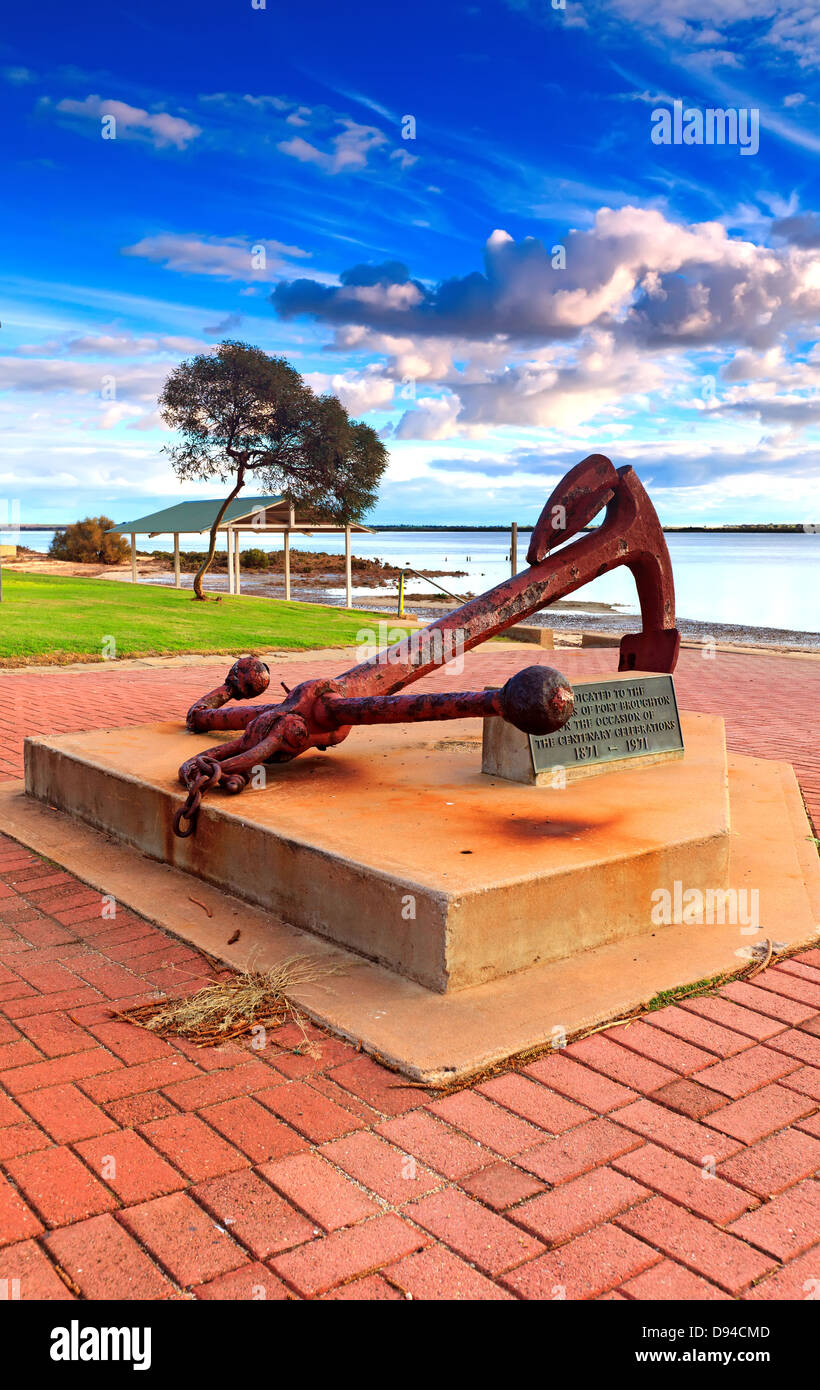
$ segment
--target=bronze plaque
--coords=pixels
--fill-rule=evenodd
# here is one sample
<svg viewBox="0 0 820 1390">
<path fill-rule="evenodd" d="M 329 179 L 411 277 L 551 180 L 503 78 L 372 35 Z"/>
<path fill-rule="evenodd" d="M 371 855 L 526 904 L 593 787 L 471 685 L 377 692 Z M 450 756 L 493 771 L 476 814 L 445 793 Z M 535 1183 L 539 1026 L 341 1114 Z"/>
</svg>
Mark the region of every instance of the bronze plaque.
<svg viewBox="0 0 820 1390">
<path fill-rule="evenodd" d="M 559 766 L 573 768 L 683 750 L 683 740 L 672 675 L 659 674 L 582 683 L 575 687 L 575 710 L 567 724 L 553 735 L 528 735 L 535 774 Z"/>
</svg>

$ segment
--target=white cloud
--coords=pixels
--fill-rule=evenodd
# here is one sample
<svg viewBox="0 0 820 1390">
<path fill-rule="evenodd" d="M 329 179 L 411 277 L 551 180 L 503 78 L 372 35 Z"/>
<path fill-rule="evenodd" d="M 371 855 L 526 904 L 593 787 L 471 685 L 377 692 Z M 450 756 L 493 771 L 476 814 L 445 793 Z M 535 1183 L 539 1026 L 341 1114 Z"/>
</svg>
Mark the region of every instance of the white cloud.
<svg viewBox="0 0 820 1390">
<path fill-rule="evenodd" d="M 707 48 L 699 50 L 690 56 L 689 62 L 690 66 L 696 69 L 702 69 L 707 72 L 714 68 L 721 67 L 739 68 L 743 66 L 740 56 L 732 51 L 726 49 Z"/>
<path fill-rule="evenodd" d="M 320 373 L 306 373 L 304 379 L 313 390 L 320 394 L 331 393 L 337 396 L 348 411 L 355 416 L 360 416 L 372 410 L 389 408 L 394 397 L 395 383 L 376 366 L 361 373 L 353 371 L 332 374 Z"/>
<path fill-rule="evenodd" d="M 474 272 L 430 288 L 411 278 L 405 267 L 392 263 L 356 266 L 342 274 L 340 286 L 324 286 L 307 279 L 277 285 L 271 299 L 284 319 L 305 315 L 334 324 L 361 325 L 396 336 L 437 335 L 487 341 L 498 334 L 517 344 L 568 340 L 595 326 L 613 330 L 624 342 L 654 346 L 732 343 L 761 349 L 775 341 L 781 332 L 800 326 L 813 327 L 820 315 L 820 256 L 810 248 L 790 245 L 775 250 L 732 235 L 718 221 L 687 225 L 672 221 L 656 208 L 600 208 L 590 229 L 570 232 L 565 239 L 565 266 L 550 247 L 531 237 L 517 243 L 504 231 L 493 232 L 484 249 L 484 274 Z"/>
<path fill-rule="evenodd" d="M 801 67 L 813 68 L 820 58 L 820 12 L 813 0 L 641 0 L 640 0 L 585 0 L 583 15 L 587 27 L 599 27 L 608 19 L 632 25 L 638 32 L 660 35 L 671 41 L 676 50 L 703 51 L 710 48 L 721 50 L 733 42 L 738 50 L 766 45 L 794 57 Z M 555 22 L 555 11 L 543 0 L 506 0 L 512 9 L 529 11 L 534 18 L 543 17 L 551 23 Z"/>
<path fill-rule="evenodd" d="M 144 415 L 140 407 L 124 402 L 117 402 L 107 407 L 99 417 L 98 428 L 104 430 L 115 428 L 126 419 L 138 419 Z"/>
<path fill-rule="evenodd" d="M 820 351 L 816 345 L 804 358 L 788 358 L 782 346 L 778 345 L 762 353 L 740 352 L 720 372 L 720 381 L 729 384 L 717 392 L 709 405 L 723 415 L 747 415 L 764 423 L 788 425 L 795 434 L 812 424 L 820 423 Z"/>
<path fill-rule="evenodd" d="M 407 406 L 394 429 L 395 440 L 478 437 L 494 428 L 553 430 L 565 436 L 596 426 L 611 430 L 628 420 L 678 412 L 722 430 L 729 417 L 804 425 L 816 418 L 807 395 L 817 384 L 815 367 L 790 363 L 785 350 L 795 334 L 811 335 L 820 316 L 820 257 L 801 221 L 799 244 L 773 248 L 729 233 L 721 223 L 679 224 L 654 208 L 600 208 L 592 227 L 566 236 L 566 268 L 556 267 L 551 248 L 531 238 L 518 242 L 498 228 L 485 243 L 485 271 L 429 285 L 413 279 L 402 264 L 361 265 L 344 272 L 338 286 L 317 286 L 307 280 L 278 286 L 271 299 L 289 318 L 301 311 L 333 325 L 332 352 L 379 355 L 367 378 L 403 383 L 392 399 L 396 407 L 423 383 L 427 394 Z M 721 371 L 723 386 L 718 399 L 704 396 L 703 378 Z M 791 209 L 793 201 L 763 195 L 773 212 Z M 705 351 L 714 355 L 714 367 L 697 360 Z"/>
<path fill-rule="evenodd" d="M 172 146 L 182 151 L 203 132 L 201 128 L 185 119 L 165 112 L 151 112 L 114 99 L 103 99 L 97 95 L 90 95 L 82 101 L 66 98 L 56 103 L 56 110 L 64 114 L 86 118 L 100 122 L 103 117 L 113 117 L 115 121 L 116 136 L 149 138 L 157 149 Z M 50 102 L 46 98 L 40 105 L 49 106 Z"/>
<path fill-rule="evenodd" d="M 300 136 L 279 143 L 278 147 L 281 152 L 304 163 L 312 163 L 327 173 L 333 175 L 359 170 L 366 167 L 370 153 L 387 143 L 387 136 L 376 127 L 362 125 L 347 118 L 341 118 L 335 123 L 342 126 L 342 130 L 331 138 L 329 151 L 321 149 Z"/>
<path fill-rule="evenodd" d="M 652 106 L 663 105 L 672 105 L 674 97 L 668 93 L 643 89 L 644 90 L 617 94 L 614 99 L 622 101 L 632 101 Z"/>
<path fill-rule="evenodd" d="M 435 440 L 452 438 L 458 431 L 456 423 L 461 408 L 458 398 L 452 396 L 444 398 L 429 397 L 419 400 L 415 408 L 406 412 L 401 418 L 396 428 L 395 437 L 401 440 Z"/>
<path fill-rule="evenodd" d="M 192 234 L 164 233 L 145 237 L 134 245 L 122 248 L 123 254 L 140 257 L 161 264 L 166 268 L 179 272 L 215 276 L 230 280 L 271 282 L 285 273 L 294 274 L 297 268 L 290 264 L 290 260 L 307 257 L 311 254 L 298 247 L 263 238 L 253 241 L 239 237 L 203 237 Z"/>
<path fill-rule="evenodd" d="M 76 336 L 69 335 L 62 339 L 54 339 L 38 344 L 23 344 L 16 350 L 20 356 L 39 356 L 58 351 L 63 351 L 77 355 L 98 355 L 104 358 L 133 356 L 152 353 L 168 352 L 176 355 L 204 351 L 209 345 L 203 341 L 188 337 L 167 335 L 137 337 L 127 334 L 90 333 Z"/>
<path fill-rule="evenodd" d="M 278 96 L 266 94 L 255 95 L 220 92 L 221 93 L 200 94 L 197 99 L 200 103 L 229 109 L 233 109 L 240 102 L 263 111 L 270 109 L 284 113 L 294 108 L 294 104 Z"/>
<path fill-rule="evenodd" d="M 630 402 L 651 392 L 659 395 L 671 386 L 675 368 L 651 356 L 617 343 L 613 335 L 598 332 L 590 335 L 579 351 L 559 355 L 551 352 L 489 374 L 484 382 L 460 382 L 456 388 L 462 403 L 459 425 L 538 427 L 569 431 L 618 407 L 621 414 Z"/>
<path fill-rule="evenodd" d="M 58 392 L 77 393 L 104 398 L 104 390 L 112 391 L 117 402 L 121 400 L 155 402 L 168 371 L 168 363 L 118 366 L 112 370 L 107 363 L 88 363 L 71 361 L 66 359 L 28 359 L 20 357 L 0 356 L 0 389 L 47 394 Z"/>
<path fill-rule="evenodd" d="M 9 66 L 2 69 L 2 76 L 4 80 L 12 85 L 25 85 L 36 81 L 36 74 L 26 67 L 22 66 Z"/>
</svg>

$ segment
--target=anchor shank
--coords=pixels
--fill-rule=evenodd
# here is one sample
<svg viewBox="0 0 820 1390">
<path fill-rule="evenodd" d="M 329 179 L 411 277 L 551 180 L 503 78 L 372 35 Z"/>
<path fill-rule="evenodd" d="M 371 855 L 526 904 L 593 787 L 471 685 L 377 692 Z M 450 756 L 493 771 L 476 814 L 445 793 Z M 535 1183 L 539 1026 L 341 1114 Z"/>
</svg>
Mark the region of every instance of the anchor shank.
<svg viewBox="0 0 820 1390">
<path fill-rule="evenodd" d="M 620 484 L 608 506 L 604 522 L 599 528 L 467 603 L 367 661 L 356 666 L 337 678 L 337 690 L 346 695 L 393 693 L 444 664 L 458 653 L 469 650 L 619 565 L 628 565 L 636 579 L 645 625 L 654 629 L 674 627 L 674 592 L 665 541 L 653 509 L 648 521 L 641 517 L 636 498 L 646 497 L 630 468 L 618 477 Z M 653 553 L 650 544 L 663 547 L 661 557 Z"/>
</svg>

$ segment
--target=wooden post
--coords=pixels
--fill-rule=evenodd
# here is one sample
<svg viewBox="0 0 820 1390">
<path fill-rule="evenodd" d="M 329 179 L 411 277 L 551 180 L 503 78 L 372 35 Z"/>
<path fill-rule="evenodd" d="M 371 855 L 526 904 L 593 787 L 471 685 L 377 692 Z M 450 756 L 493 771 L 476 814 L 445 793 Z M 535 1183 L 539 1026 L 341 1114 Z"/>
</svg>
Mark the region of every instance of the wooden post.
<svg viewBox="0 0 820 1390">
<path fill-rule="evenodd" d="M 352 574 L 351 551 L 351 529 L 349 525 L 345 525 L 345 582 L 346 596 L 345 605 L 348 609 L 352 608 Z"/>
<path fill-rule="evenodd" d="M 180 550 L 179 543 L 179 533 L 174 533 L 174 587 L 181 588 Z"/>
<path fill-rule="evenodd" d="M 241 593 L 240 558 L 240 532 L 234 532 L 235 579 L 235 591 L 237 595 Z"/>
<path fill-rule="evenodd" d="M 517 572 L 517 550 L 518 530 L 517 523 L 513 522 L 511 529 L 511 548 L 510 553 L 511 575 L 515 576 Z"/>
<path fill-rule="evenodd" d="M 285 600 L 290 602 L 291 594 L 290 565 L 290 534 L 289 530 L 285 530 L 283 534 L 284 581 L 285 589 Z"/>
<path fill-rule="evenodd" d="M 228 583 L 228 594 L 234 594 L 234 573 L 233 546 L 233 532 L 229 526 L 226 530 L 227 561 Z"/>
<path fill-rule="evenodd" d="M 131 563 L 132 583 L 137 583 L 137 569 L 136 546 L 136 538 L 135 533 L 131 533 L 130 537 L 131 551 Z"/>
</svg>

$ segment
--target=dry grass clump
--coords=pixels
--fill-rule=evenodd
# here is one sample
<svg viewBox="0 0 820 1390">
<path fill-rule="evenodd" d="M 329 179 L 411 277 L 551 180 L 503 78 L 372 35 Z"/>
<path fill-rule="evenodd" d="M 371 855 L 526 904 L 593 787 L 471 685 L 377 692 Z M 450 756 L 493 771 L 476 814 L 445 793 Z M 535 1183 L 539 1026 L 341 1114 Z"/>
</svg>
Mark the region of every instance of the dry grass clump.
<svg viewBox="0 0 820 1390">
<path fill-rule="evenodd" d="M 303 956 L 293 956 L 266 971 L 248 970 L 231 978 L 207 985 L 191 995 L 153 1002 L 120 1012 L 116 1016 L 137 1024 L 160 1036 L 171 1034 L 182 1037 L 201 1047 L 217 1046 L 247 1034 L 256 1026 L 277 1027 L 291 1020 L 301 1024 L 301 1019 L 288 998 L 288 991 L 299 985 L 314 981 L 332 972 L 332 967 Z"/>
</svg>

